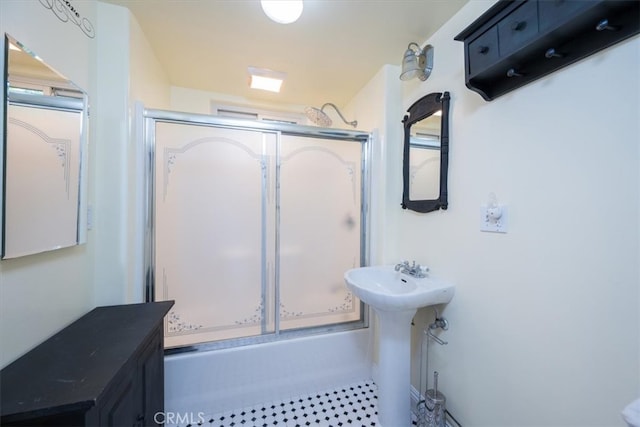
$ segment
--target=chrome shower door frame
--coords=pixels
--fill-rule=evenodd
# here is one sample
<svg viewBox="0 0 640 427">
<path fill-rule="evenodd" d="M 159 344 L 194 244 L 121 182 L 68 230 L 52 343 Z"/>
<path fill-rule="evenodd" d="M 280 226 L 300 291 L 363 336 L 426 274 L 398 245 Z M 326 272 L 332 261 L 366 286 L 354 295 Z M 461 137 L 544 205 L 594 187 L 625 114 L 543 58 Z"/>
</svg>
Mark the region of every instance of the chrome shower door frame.
<svg viewBox="0 0 640 427">
<path fill-rule="evenodd" d="M 161 122 L 253 131 L 276 135 L 276 166 L 275 182 L 279 182 L 280 142 L 282 135 L 287 135 L 338 140 L 355 141 L 361 143 L 360 228 L 360 265 L 367 265 L 369 260 L 369 222 L 370 178 L 371 134 L 357 131 L 326 129 L 322 128 L 281 123 L 221 118 L 207 115 L 191 114 L 160 110 L 140 109 L 141 120 L 144 124 L 145 165 L 144 182 L 145 195 L 144 210 L 145 225 L 144 229 L 145 261 L 144 273 L 145 297 L 147 301 L 155 301 L 154 291 L 156 262 L 155 243 L 155 154 L 156 124 Z M 221 340 L 168 349 L 169 352 L 178 352 L 232 347 L 273 341 L 312 334 L 350 330 L 367 327 L 369 322 L 368 311 L 364 303 L 360 302 L 360 320 L 343 323 L 337 323 L 292 330 L 281 330 L 280 319 L 280 236 L 280 226 L 279 191 L 276 189 L 275 234 L 275 264 L 273 272 L 268 271 L 271 267 L 267 260 L 266 235 L 267 209 L 265 196 L 269 184 L 262 176 L 262 248 L 261 259 L 262 281 L 261 286 L 262 298 L 261 335 Z M 273 285 L 273 307 L 268 307 L 267 294 L 271 288 L 268 282 L 272 276 L 275 281 Z M 274 331 L 269 331 L 266 324 L 273 312 Z"/>
</svg>

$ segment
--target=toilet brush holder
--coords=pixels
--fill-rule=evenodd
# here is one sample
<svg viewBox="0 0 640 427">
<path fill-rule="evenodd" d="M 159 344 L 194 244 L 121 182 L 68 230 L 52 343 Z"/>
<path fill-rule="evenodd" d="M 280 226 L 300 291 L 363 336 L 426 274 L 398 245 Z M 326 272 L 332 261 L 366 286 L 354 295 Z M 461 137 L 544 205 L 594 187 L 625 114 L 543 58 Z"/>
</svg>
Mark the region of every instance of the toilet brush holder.
<svg viewBox="0 0 640 427">
<path fill-rule="evenodd" d="M 446 419 L 445 421 L 446 399 L 444 394 L 438 391 L 438 372 L 434 371 L 434 388 L 427 390 L 425 397 L 425 425 L 428 427 L 445 427 Z"/>
<path fill-rule="evenodd" d="M 425 401 L 425 407 L 426 411 L 424 411 L 425 421 L 425 425 L 428 427 L 445 427 L 445 419 L 446 399 L 444 394 L 434 389 L 429 389 L 426 394 Z"/>
</svg>

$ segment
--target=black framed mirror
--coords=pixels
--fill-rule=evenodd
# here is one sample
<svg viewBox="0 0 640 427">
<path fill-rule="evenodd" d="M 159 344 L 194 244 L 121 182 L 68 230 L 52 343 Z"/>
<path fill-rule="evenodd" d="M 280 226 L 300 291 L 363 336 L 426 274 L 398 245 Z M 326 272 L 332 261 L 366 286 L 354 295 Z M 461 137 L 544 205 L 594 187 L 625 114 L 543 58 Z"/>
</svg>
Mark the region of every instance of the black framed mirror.
<svg viewBox="0 0 640 427">
<path fill-rule="evenodd" d="M 404 129 L 403 180 L 403 193 L 402 208 L 422 213 L 430 212 L 441 209 L 446 210 L 448 206 L 447 176 L 448 172 L 449 140 L 449 106 L 450 96 L 448 91 L 443 93 L 431 93 L 421 98 L 411 105 L 403 119 Z"/>
</svg>

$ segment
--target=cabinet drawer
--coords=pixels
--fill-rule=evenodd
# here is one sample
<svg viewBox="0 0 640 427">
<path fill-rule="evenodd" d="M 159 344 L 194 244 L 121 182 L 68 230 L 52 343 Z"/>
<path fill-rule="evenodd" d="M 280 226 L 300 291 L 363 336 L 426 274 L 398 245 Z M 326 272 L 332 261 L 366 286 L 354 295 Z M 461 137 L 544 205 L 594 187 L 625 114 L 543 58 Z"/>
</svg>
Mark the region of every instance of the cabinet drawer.
<svg viewBox="0 0 640 427">
<path fill-rule="evenodd" d="M 527 1 L 520 6 L 498 23 L 499 50 L 500 56 L 506 56 L 527 45 L 528 42 L 536 37 L 538 33 L 538 24 L 537 3 L 533 1 Z"/>
<path fill-rule="evenodd" d="M 468 49 L 469 74 L 474 75 L 496 62 L 499 57 L 498 44 L 498 31 L 496 27 L 492 27 L 483 34 L 469 44 Z"/>
<path fill-rule="evenodd" d="M 539 24 L 540 32 L 544 32 L 559 27 L 573 18 L 579 13 L 597 5 L 598 1 L 594 0 L 548 0 L 539 2 Z"/>
</svg>

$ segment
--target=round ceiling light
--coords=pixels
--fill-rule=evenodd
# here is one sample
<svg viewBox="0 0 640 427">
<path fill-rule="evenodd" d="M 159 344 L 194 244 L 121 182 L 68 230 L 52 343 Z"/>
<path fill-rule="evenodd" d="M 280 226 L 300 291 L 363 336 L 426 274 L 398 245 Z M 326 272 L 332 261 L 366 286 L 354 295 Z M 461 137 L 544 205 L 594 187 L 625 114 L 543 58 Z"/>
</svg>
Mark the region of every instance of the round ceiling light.
<svg viewBox="0 0 640 427">
<path fill-rule="evenodd" d="M 269 18 L 278 23 L 285 24 L 293 23 L 301 16 L 303 9 L 303 0 L 261 0 L 261 5 L 264 12 Z"/>
</svg>

